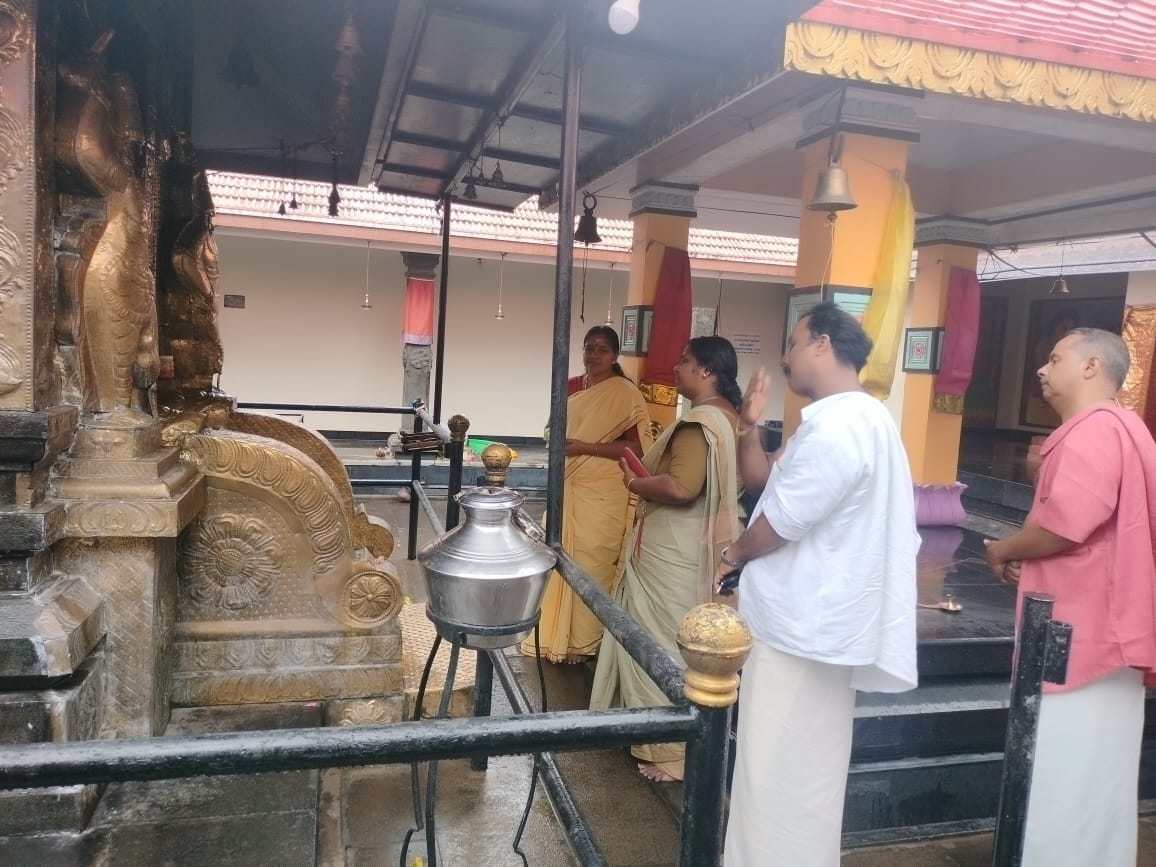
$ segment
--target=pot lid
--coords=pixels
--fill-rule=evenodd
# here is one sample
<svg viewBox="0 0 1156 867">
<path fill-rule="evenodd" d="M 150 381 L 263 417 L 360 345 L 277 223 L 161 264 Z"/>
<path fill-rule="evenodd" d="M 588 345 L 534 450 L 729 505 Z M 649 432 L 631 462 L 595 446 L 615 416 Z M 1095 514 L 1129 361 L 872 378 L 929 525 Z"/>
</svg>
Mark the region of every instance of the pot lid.
<svg viewBox="0 0 1156 867">
<path fill-rule="evenodd" d="M 486 510 L 512 510 L 524 504 L 524 497 L 516 491 L 507 487 L 484 486 L 465 489 L 459 495 L 459 502 L 464 508 Z"/>
</svg>

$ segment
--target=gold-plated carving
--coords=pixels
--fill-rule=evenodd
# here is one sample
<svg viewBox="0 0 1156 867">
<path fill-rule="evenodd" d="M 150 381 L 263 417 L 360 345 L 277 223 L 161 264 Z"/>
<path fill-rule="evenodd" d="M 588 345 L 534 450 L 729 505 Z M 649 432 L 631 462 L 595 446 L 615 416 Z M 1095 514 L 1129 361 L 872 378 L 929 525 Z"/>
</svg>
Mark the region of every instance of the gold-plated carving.
<svg viewBox="0 0 1156 867">
<path fill-rule="evenodd" d="M 1122 336 L 1130 354 L 1131 362 L 1124 384 L 1118 396 L 1118 400 L 1122 406 L 1135 412 L 1143 418 L 1147 418 L 1154 354 L 1156 350 L 1156 305 L 1128 305 L 1125 309 Z"/>
<path fill-rule="evenodd" d="M 315 570 L 320 573 L 332 570 L 342 552 L 347 536 L 345 520 L 335 488 L 315 464 L 303 455 L 281 444 L 231 432 L 221 432 L 215 435 L 195 434 L 184 437 L 182 445 L 182 459 L 192 464 L 206 476 L 247 482 L 269 491 L 291 504 L 308 531 L 310 544 L 315 556 Z"/>
<path fill-rule="evenodd" d="M 375 627 L 396 619 L 405 598 L 400 583 L 396 575 L 380 571 L 358 564 L 353 575 L 346 584 L 342 597 L 344 610 L 353 625 L 366 628 Z"/>
<path fill-rule="evenodd" d="M 85 58 L 60 65 L 56 148 L 61 184 L 66 190 L 96 198 L 95 209 L 103 198 L 105 221 L 86 268 L 72 267 L 77 277 L 83 271 L 83 282 L 63 288 L 75 294 L 62 304 L 63 311 L 76 311 L 79 334 L 71 335 L 82 358 L 75 364 L 86 412 L 155 415 L 155 386 L 159 365 L 153 260 L 156 174 L 141 124 L 135 89 L 126 74 L 105 75 L 101 59 L 113 34 L 105 33 Z M 58 336 L 71 329 L 58 327 Z"/>
<path fill-rule="evenodd" d="M 677 406 L 678 394 L 676 387 L 660 384 L 643 382 L 639 387 L 646 401 L 653 404 L 665 406 Z"/>
<path fill-rule="evenodd" d="M 30 20 L 29 2 L 17 0 L 0 0 L 0 71 L 25 54 L 30 46 L 32 35 Z"/>
<path fill-rule="evenodd" d="M 159 736 L 169 716 L 168 696 L 171 678 L 175 582 L 175 541 L 170 539 L 106 538 L 97 540 L 71 539 L 56 546 L 56 557 L 63 572 L 85 575 L 104 600 L 107 635 L 105 640 L 106 676 L 103 736 Z"/>
<path fill-rule="evenodd" d="M 371 699 L 367 701 L 356 701 L 346 702 L 342 713 L 337 723 L 338 726 L 380 725 L 386 723 L 399 721 L 400 703 L 376 699 Z"/>
<path fill-rule="evenodd" d="M 949 46 L 902 37 L 866 32 L 816 22 L 796 21 L 787 25 L 784 65 L 790 70 L 911 89 L 1148 122 L 1156 121 L 1156 81 L 1126 75 Z"/>
<path fill-rule="evenodd" d="M 941 393 L 936 393 L 933 400 L 933 409 L 939 412 L 960 415 L 963 413 L 964 401 L 965 396 Z"/>
<path fill-rule="evenodd" d="M 184 546 L 185 568 L 192 577 L 188 590 L 194 600 L 234 611 L 246 608 L 269 593 L 276 583 L 283 567 L 281 545 L 268 526 L 256 518 L 237 515 L 224 515 L 196 522 Z"/>
<path fill-rule="evenodd" d="M 300 637 L 266 637 L 241 639 L 229 638 L 194 638 L 192 624 L 179 624 L 174 664 L 176 672 L 197 672 L 235 670 L 258 668 L 370 665 L 392 664 L 401 661 L 401 632 Z"/>
<path fill-rule="evenodd" d="M 158 299 L 162 354 L 173 356 L 173 378 L 162 383 L 162 403 L 167 410 L 181 409 L 200 396 L 215 394 L 215 380 L 222 370 L 223 352 L 219 335 L 215 302 L 219 272 L 219 262 L 212 221 L 215 212 L 206 176 L 197 166 L 194 148 L 187 134 L 178 132 L 172 139 L 173 156 L 166 174 L 171 193 L 169 200 L 172 206 L 165 219 L 163 237 L 172 239 L 168 267 L 164 272 Z"/>
<path fill-rule="evenodd" d="M 388 666 L 356 667 L 321 667 L 312 670 L 176 673 L 173 680 L 172 703 L 178 706 L 202 706 L 344 699 L 398 694 L 402 685 L 402 669 L 399 662 Z"/>
<path fill-rule="evenodd" d="M 680 653 L 686 663 L 684 693 L 689 700 L 702 706 L 721 708 L 732 704 L 738 699 L 739 671 L 750 652 L 753 642 L 752 636 L 741 616 L 730 606 L 717 603 L 706 603 L 691 609 L 682 620 L 676 639 Z"/>
</svg>

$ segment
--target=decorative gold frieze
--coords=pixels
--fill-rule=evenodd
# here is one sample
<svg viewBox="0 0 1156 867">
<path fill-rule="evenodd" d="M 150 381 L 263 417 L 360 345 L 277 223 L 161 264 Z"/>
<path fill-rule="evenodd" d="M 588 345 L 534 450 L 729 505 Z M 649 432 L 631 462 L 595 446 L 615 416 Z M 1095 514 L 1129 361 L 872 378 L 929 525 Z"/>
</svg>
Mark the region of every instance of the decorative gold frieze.
<svg viewBox="0 0 1156 867">
<path fill-rule="evenodd" d="M 133 502 L 115 500 L 101 501 L 67 500 L 64 535 L 83 538 L 94 537 L 127 537 L 176 538 L 206 502 L 204 486 L 199 479 L 168 499 L 144 500 Z"/>
<path fill-rule="evenodd" d="M 796 21 L 787 25 L 784 65 L 790 70 L 918 90 L 1148 122 L 1156 121 L 1156 81 L 1131 76 L 869 32 L 806 21 Z"/>
<path fill-rule="evenodd" d="M 173 677 L 172 703 L 177 706 L 209 706 L 376 697 L 400 693 L 402 683 L 402 668 L 399 663 L 381 666 L 361 667 L 325 667 L 279 671 L 266 670 L 192 673 L 179 671 Z"/>
<path fill-rule="evenodd" d="M 177 672 L 206 672 L 263 668 L 278 669 L 309 668 L 322 666 L 379 665 L 396 663 L 401 661 L 401 635 L 399 630 L 385 634 L 335 635 L 303 637 L 273 637 L 178 640 L 176 645 L 175 668 Z"/>
<path fill-rule="evenodd" d="M 369 725 L 378 725 L 402 721 L 404 701 L 400 695 L 391 698 L 326 702 L 326 724 L 331 725 L 346 726 Z"/>
</svg>

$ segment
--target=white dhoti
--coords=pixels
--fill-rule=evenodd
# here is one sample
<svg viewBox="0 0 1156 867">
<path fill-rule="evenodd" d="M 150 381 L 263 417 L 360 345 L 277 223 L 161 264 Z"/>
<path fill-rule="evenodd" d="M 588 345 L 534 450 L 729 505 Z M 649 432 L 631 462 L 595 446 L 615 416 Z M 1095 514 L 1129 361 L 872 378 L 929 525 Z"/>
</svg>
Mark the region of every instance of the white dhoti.
<svg viewBox="0 0 1156 867">
<path fill-rule="evenodd" d="M 724 855 L 725 867 L 837 867 L 840 861 L 843 808 L 851 746 L 855 692 L 850 686 L 852 668 L 816 662 L 782 653 L 756 641 L 743 669 L 739 708 L 737 757 Z"/>
<path fill-rule="evenodd" d="M 1135 867 L 1137 856 L 1138 779 L 1145 696 L 1142 673 L 1134 669 L 1121 669 L 1069 692 L 1045 694 L 1042 699 L 1026 825 L 1023 867 Z"/>
</svg>

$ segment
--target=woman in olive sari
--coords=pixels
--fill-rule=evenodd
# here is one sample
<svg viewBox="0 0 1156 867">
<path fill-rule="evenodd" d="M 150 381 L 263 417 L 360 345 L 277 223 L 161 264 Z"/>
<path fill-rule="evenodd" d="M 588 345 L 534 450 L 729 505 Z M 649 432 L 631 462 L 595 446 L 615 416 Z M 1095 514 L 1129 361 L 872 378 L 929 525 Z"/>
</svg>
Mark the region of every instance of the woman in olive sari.
<svg viewBox="0 0 1156 867">
<path fill-rule="evenodd" d="M 617 576 L 626 534 L 632 526 L 634 499 L 623 487 L 618 463 L 627 447 L 640 456 L 651 443 L 649 419 L 642 395 L 618 364 L 619 338 L 609 326 L 595 326 L 586 334 L 583 347 L 584 374 L 569 379 L 568 389 L 562 536 L 562 547 L 609 593 Z M 580 663 L 596 655 L 604 627 L 556 572 L 551 577 L 544 596 L 538 632 L 542 656 L 552 662 Z M 534 655 L 533 635 L 521 644 L 524 654 Z"/>
<path fill-rule="evenodd" d="M 675 369 L 678 389 L 692 406 L 661 435 L 642 460 L 650 476 L 636 476 L 624 462 L 621 467 L 626 487 L 640 498 L 629 557 L 616 593 L 618 603 L 679 661 L 676 636 L 682 618 L 693 606 L 713 600 L 712 576 L 721 550 L 739 535 L 736 431 L 742 396 L 737 381 L 737 358 L 731 343 L 720 337 L 692 338 Z M 670 702 L 610 635 L 606 636 L 599 654 L 591 701 L 592 709 L 666 705 Z M 682 780 L 685 745 L 681 743 L 642 744 L 631 749 L 644 776 L 658 782 Z"/>
</svg>

